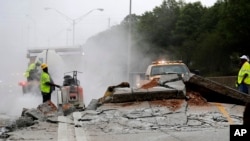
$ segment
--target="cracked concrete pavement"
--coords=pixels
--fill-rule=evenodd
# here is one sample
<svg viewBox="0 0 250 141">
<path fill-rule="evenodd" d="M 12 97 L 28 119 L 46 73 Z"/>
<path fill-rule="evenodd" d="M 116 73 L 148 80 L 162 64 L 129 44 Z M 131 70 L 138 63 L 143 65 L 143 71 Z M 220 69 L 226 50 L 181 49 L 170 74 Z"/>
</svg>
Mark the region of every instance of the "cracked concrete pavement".
<svg viewBox="0 0 250 141">
<path fill-rule="evenodd" d="M 164 103 L 177 103 L 175 104 L 163 105 L 161 101 L 157 101 L 135 102 L 115 104 L 109 103 L 103 105 L 95 111 L 88 110 L 81 112 L 76 112 L 73 114 L 75 127 L 79 135 L 81 140 L 91 141 L 108 140 L 110 141 L 115 140 L 124 141 L 129 139 L 138 141 L 153 140 L 157 141 L 160 140 L 185 141 L 191 140 L 196 141 L 216 140 L 227 141 L 229 140 L 229 124 L 242 124 L 242 114 L 245 106 L 237 106 L 239 105 L 210 103 L 202 106 L 189 106 L 185 100 L 165 100 Z"/>
<path fill-rule="evenodd" d="M 10 136 L 6 141 L 11 140 L 36 140 L 43 141 L 47 140 L 56 141 L 124 141 L 130 140 L 143 141 L 159 141 L 163 140 L 180 141 L 219 141 L 229 141 L 229 124 L 242 124 L 243 120 L 243 116 L 244 106 L 232 104 L 212 103 L 205 103 L 198 105 L 193 104 L 188 101 L 180 99 L 170 99 L 168 100 L 162 100 L 138 102 L 116 103 L 106 103 L 94 110 L 87 110 L 79 112 L 75 112 L 67 116 L 59 116 L 55 118 L 55 122 L 39 122 L 36 124 L 29 127 L 23 128 L 13 132 L 9 132 Z"/>
</svg>

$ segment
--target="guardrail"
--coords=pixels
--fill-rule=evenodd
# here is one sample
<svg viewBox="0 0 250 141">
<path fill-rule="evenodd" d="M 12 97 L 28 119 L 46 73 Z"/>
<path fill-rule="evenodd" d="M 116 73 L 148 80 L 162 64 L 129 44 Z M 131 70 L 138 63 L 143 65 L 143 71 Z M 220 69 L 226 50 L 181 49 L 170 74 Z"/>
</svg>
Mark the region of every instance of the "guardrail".
<svg viewBox="0 0 250 141">
<path fill-rule="evenodd" d="M 237 76 L 218 76 L 216 77 L 206 77 L 209 79 L 219 83 L 223 84 L 232 88 L 236 88 L 235 85 L 235 81 L 236 83 Z"/>
</svg>

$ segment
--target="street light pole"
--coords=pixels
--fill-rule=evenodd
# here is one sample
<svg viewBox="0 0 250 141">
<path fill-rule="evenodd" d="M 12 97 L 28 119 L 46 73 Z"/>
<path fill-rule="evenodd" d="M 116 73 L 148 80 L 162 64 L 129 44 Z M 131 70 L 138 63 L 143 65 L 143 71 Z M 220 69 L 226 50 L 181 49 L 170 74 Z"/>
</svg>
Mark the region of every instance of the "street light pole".
<svg viewBox="0 0 250 141">
<path fill-rule="evenodd" d="M 73 27 L 71 28 L 73 28 L 72 31 L 73 29 L 72 33 L 73 31 L 72 35 L 73 33 L 72 40 L 73 47 L 75 44 L 75 20 L 72 20 Z"/>
<path fill-rule="evenodd" d="M 60 11 L 54 8 L 47 7 L 43 9 L 48 10 L 55 10 L 58 14 L 62 15 L 65 19 L 71 22 L 73 30 L 72 33 L 72 43 L 74 47 L 75 43 L 75 25 L 79 22 L 85 17 L 91 13 L 96 10 L 101 11 L 105 10 L 101 8 L 99 8 L 90 10 L 90 11 L 83 15 L 78 18 L 74 19 L 71 18 L 66 15 Z"/>
<path fill-rule="evenodd" d="M 128 60 L 127 65 L 128 65 L 127 68 L 127 78 L 129 83 L 130 79 L 130 66 L 131 58 L 130 60 L 131 54 L 131 18 L 132 4 L 132 0 L 130 0 L 129 7 L 129 16 L 128 20 L 129 24 L 128 39 L 128 53 L 126 54 L 128 54 L 127 58 L 128 56 L 127 62 Z"/>
</svg>

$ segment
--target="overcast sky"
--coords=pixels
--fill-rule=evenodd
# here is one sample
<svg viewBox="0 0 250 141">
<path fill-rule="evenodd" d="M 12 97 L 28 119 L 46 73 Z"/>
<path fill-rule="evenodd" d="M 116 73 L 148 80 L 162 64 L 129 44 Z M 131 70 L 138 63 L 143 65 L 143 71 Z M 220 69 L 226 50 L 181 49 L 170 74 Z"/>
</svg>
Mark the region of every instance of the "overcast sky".
<svg viewBox="0 0 250 141">
<path fill-rule="evenodd" d="M 63 46 L 71 46 L 73 43 L 73 34 L 75 45 L 79 45 L 84 44 L 87 39 L 92 36 L 106 30 L 111 26 L 119 24 L 129 13 L 129 0 L 0 0 L 0 56 L 1 60 L 0 63 L 2 72 L 0 75 L 0 83 L 4 80 L 8 79 L 8 75 L 5 74 L 5 72 L 13 74 L 21 73 L 26 69 L 27 65 L 26 50 L 32 48 L 45 48 Z M 147 11 L 152 11 L 157 6 L 161 5 L 163 0 L 132 0 L 132 14 L 140 15 Z M 212 6 L 216 0 L 201 0 L 202 4 L 206 6 Z M 73 21 L 76 21 L 75 28 L 75 35 L 73 32 Z M 194 2 L 198 0 L 186 0 L 186 2 Z M 105 9 L 103 11 L 96 10 L 99 8 Z M 81 20 L 77 20 L 77 18 L 84 16 Z M 46 8 L 50 8 L 50 10 L 45 10 Z M 88 14 L 92 9 L 93 11 Z"/>
<path fill-rule="evenodd" d="M 75 45 L 79 45 L 84 44 L 87 39 L 92 36 L 106 30 L 111 26 L 119 24 L 129 13 L 129 0 L 0 0 L 0 56 L 1 60 L 0 63 L 2 70 L 0 77 L 0 82 L 7 78 L 4 72 L 12 73 L 21 72 L 27 67 L 26 49 L 31 48 L 43 48 L 63 46 L 71 46 L 73 43 L 73 34 Z M 132 0 L 132 14 L 140 15 L 147 11 L 152 11 L 156 6 L 160 6 L 163 0 Z M 202 0 L 202 4 L 206 6 L 212 6 L 216 0 Z M 73 32 L 73 21 L 75 21 L 75 35 Z M 186 2 L 194 2 L 198 0 L 186 0 Z M 96 10 L 99 8 L 105 9 L 103 11 Z M 81 20 L 77 20 L 77 18 L 84 16 Z M 46 8 L 50 8 L 49 10 L 45 10 Z M 93 11 L 88 14 L 92 9 Z"/>
<path fill-rule="evenodd" d="M 58 0 L 0 0 L 0 31 L 1 29 L 0 38 L 1 44 L 10 45 L 15 44 L 17 41 L 21 45 L 28 47 L 45 46 L 57 46 L 72 45 L 73 41 L 73 21 L 75 21 L 75 44 L 83 44 L 87 38 L 97 33 L 105 30 L 109 27 L 120 23 L 129 12 L 129 0 Z M 151 11 L 155 6 L 159 6 L 163 0 L 132 0 L 132 13 L 140 15 L 146 11 Z M 202 0 L 202 5 L 211 6 L 217 0 Z M 93 11 L 80 20 L 75 20 L 92 10 Z M 198 0 L 186 0 L 186 2 L 193 2 Z M 104 11 L 95 10 L 93 9 L 102 8 Z M 45 10 L 45 8 L 52 8 L 49 10 Z M 67 19 L 68 16 L 71 20 Z"/>
<path fill-rule="evenodd" d="M 1 60 L 0 64 L 2 68 L 2 71 L 15 72 L 14 67 L 25 69 L 28 61 L 25 57 L 27 48 L 43 48 L 63 46 L 71 46 L 73 43 L 73 34 L 75 45 L 83 45 L 88 38 L 98 33 L 106 30 L 111 26 L 119 24 L 129 13 L 129 0 L 0 0 L 0 54 Z M 156 6 L 160 6 L 163 0 L 132 0 L 132 14 L 140 15 L 147 11 L 152 11 Z M 202 4 L 206 6 L 212 6 L 216 0 L 201 0 Z M 73 21 L 75 21 L 75 35 L 73 32 Z M 186 2 L 194 2 L 198 0 L 186 0 Z M 95 10 L 101 7 L 104 11 Z M 77 18 L 81 17 L 84 16 L 81 20 L 77 20 Z M 91 13 L 87 14 L 90 10 L 94 10 Z M 45 10 L 45 8 L 50 8 L 50 10 Z M 2 82 L 2 75 L 0 79 Z"/>
<path fill-rule="evenodd" d="M 87 39 L 92 36 L 106 30 L 111 26 L 119 24 L 129 13 L 129 0 L 0 0 L 0 64 L 1 68 L 0 79 L 0 97 L 11 96 L 16 96 L 10 94 L 17 93 L 21 97 L 21 87 L 15 92 L 13 88 L 18 86 L 18 81 L 25 80 L 22 74 L 26 69 L 28 64 L 28 60 L 26 57 L 26 53 L 27 49 L 56 47 L 65 46 L 71 46 L 73 43 L 73 21 L 75 21 L 75 45 L 79 45 L 84 44 Z M 152 11 L 156 6 L 160 6 L 163 0 L 132 0 L 132 14 L 140 15 L 147 11 Z M 216 0 L 201 0 L 203 5 L 208 6 L 212 6 Z M 1 98 L 0 104 L 4 105 L 8 103 L 8 100 Z M 186 2 L 194 2 L 198 0 L 186 0 Z M 95 10 L 101 7 L 104 11 Z M 84 16 L 81 20 L 77 20 L 78 18 Z M 91 13 L 87 14 L 90 10 L 94 10 Z M 45 10 L 46 8 L 50 8 L 50 10 Z"/>
</svg>

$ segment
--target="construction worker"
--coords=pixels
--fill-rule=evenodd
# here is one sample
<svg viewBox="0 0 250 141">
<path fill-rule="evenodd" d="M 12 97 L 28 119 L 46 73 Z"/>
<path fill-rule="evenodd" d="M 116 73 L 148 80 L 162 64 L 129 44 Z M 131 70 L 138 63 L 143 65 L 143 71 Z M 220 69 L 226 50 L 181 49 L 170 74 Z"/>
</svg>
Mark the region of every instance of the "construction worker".
<svg viewBox="0 0 250 141">
<path fill-rule="evenodd" d="M 38 80 L 39 80 L 39 76 L 38 72 L 39 72 L 38 68 L 41 64 L 39 61 L 38 62 L 34 63 L 36 62 L 30 64 L 25 73 L 25 77 L 27 77 L 27 81 Z"/>
<path fill-rule="evenodd" d="M 53 83 L 53 81 L 49 73 L 48 72 L 48 65 L 44 63 L 40 65 L 42 66 L 41 67 L 43 71 L 41 74 L 40 81 L 40 88 L 43 99 L 43 103 L 49 100 L 51 100 L 51 94 L 55 88 L 56 87 L 60 88 L 60 86 Z"/>
<path fill-rule="evenodd" d="M 244 55 L 240 57 L 240 67 L 241 67 L 238 73 L 237 82 L 238 87 L 239 91 L 249 94 L 250 94 L 250 69 L 249 58 L 245 55 Z"/>
</svg>

